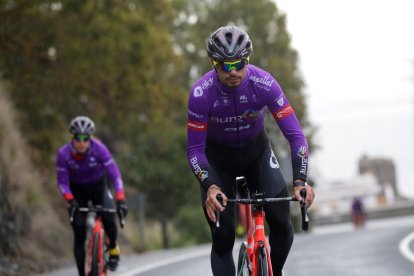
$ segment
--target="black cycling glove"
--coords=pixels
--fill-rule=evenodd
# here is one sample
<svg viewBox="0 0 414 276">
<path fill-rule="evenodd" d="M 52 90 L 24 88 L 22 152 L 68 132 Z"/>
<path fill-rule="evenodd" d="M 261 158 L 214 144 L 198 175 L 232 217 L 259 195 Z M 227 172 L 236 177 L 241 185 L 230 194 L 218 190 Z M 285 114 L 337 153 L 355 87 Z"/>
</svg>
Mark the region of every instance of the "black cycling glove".
<svg viewBox="0 0 414 276">
<path fill-rule="evenodd" d="M 70 222 L 72 222 L 74 218 L 76 210 L 77 210 L 78 206 L 77 202 L 75 201 L 77 200 L 72 199 L 67 201 L 68 205 L 68 207 L 67 208 L 69 216 Z"/>
<path fill-rule="evenodd" d="M 125 201 L 120 200 L 118 201 L 117 202 L 117 212 L 120 219 L 125 218 L 128 212 L 128 208 L 125 202 Z"/>
</svg>

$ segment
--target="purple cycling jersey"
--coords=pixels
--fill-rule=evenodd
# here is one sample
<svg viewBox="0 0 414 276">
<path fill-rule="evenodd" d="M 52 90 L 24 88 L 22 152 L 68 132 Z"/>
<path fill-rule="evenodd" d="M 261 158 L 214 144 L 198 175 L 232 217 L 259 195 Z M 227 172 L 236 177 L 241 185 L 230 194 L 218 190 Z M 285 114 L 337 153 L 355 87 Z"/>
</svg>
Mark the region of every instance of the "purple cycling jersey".
<svg viewBox="0 0 414 276">
<path fill-rule="evenodd" d="M 124 200 L 124 189 L 121 175 L 117 165 L 106 146 L 97 140 L 91 138 L 88 150 L 82 158 L 75 158 L 73 152 L 73 147 L 72 143 L 65 144 L 58 150 L 56 159 L 57 175 L 58 186 L 62 194 L 67 200 L 73 198 L 69 183 L 74 183 L 81 186 L 86 186 L 98 182 L 104 175 L 107 171 L 110 180 L 112 181 L 116 194 L 118 200 Z"/>
<path fill-rule="evenodd" d="M 271 112 L 283 134 L 290 144 L 293 173 L 294 179 L 307 180 L 308 145 L 302 129 L 293 110 L 278 83 L 269 73 L 253 65 L 248 64 L 246 70 L 246 76 L 240 86 L 231 88 L 221 84 L 214 69 L 208 72 L 194 84 L 189 95 L 188 108 L 188 141 L 187 156 L 191 169 L 203 186 L 208 186 L 208 184 L 217 183 L 208 172 L 210 168 L 205 152 L 206 139 L 208 138 L 232 148 L 239 148 L 256 138 L 263 128 L 266 108 Z"/>
</svg>

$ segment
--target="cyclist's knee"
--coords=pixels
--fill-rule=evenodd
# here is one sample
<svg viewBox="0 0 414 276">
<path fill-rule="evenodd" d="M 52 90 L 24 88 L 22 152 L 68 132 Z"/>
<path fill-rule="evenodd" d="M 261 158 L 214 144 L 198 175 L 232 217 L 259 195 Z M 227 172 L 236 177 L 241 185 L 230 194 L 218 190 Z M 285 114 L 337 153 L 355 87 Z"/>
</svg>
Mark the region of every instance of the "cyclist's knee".
<svg viewBox="0 0 414 276">
<path fill-rule="evenodd" d="M 294 234 L 293 228 L 289 214 L 273 214 L 272 216 L 272 212 L 269 212 L 269 216 L 267 220 L 269 226 L 270 232 L 269 234 L 272 236 L 279 237 L 276 239 L 293 239 L 293 232 Z M 265 214 L 268 215 L 268 213 Z"/>
<path fill-rule="evenodd" d="M 222 256 L 233 249 L 234 244 L 235 240 L 235 235 L 234 231 L 220 229 L 220 231 L 216 231 L 213 235 L 213 249 L 218 255 Z"/>
<path fill-rule="evenodd" d="M 76 245 L 78 245 L 83 246 L 85 242 L 86 238 L 86 227 L 79 227 L 75 228 L 74 226 L 74 241 Z"/>
<path fill-rule="evenodd" d="M 115 214 L 109 213 L 104 213 L 106 214 L 102 214 L 102 220 L 105 226 L 106 225 L 110 227 L 116 227 L 116 223 Z"/>
</svg>

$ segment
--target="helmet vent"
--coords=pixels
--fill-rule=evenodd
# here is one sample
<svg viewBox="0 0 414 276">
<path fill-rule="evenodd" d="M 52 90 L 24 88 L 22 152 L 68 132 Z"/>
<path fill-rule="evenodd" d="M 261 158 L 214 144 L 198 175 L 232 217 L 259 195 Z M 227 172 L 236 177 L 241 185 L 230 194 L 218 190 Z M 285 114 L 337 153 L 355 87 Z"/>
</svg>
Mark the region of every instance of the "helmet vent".
<svg viewBox="0 0 414 276">
<path fill-rule="evenodd" d="M 232 33 L 229 33 L 229 32 L 225 34 L 226 40 L 228 44 L 231 44 L 232 40 Z"/>
</svg>

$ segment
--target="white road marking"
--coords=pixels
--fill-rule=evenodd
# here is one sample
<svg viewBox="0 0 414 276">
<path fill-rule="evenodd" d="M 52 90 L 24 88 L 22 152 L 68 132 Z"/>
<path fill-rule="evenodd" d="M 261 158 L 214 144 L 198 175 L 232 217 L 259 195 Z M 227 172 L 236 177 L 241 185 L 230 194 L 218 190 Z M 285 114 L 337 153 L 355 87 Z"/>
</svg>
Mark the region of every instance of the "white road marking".
<svg viewBox="0 0 414 276">
<path fill-rule="evenodd" d="M 414 239 L 414 232 L 412 232 L 412 233 L 405 237 L 399 244 L 399 250 L 400 252 L 405 258 L 414 263 L 414 254 L 410 249 L 410 244 Z"/>
<path fill-rule="evenodd" d="M 211 251 L 210 247 L 209 249 L 202 250 L 197 252 L 191 252 L 180 256 L 174 257 L 160 261 L 133 269 L 128 271 L 128 272 L 121 274 L 118 275 L 121 276 L 131 276 L 136 275 L 164 266 L 174 263 L 187 260 L 209 255 Z"/>
</svg>

